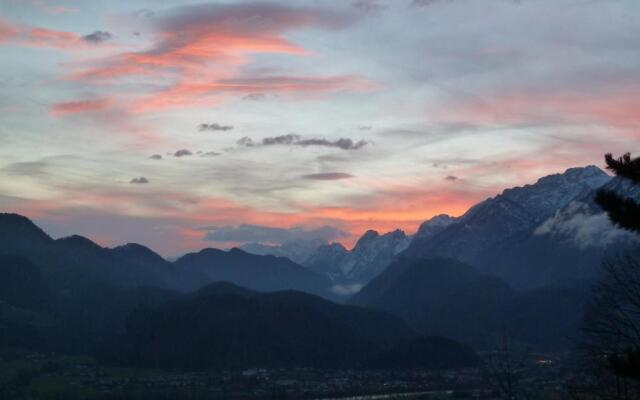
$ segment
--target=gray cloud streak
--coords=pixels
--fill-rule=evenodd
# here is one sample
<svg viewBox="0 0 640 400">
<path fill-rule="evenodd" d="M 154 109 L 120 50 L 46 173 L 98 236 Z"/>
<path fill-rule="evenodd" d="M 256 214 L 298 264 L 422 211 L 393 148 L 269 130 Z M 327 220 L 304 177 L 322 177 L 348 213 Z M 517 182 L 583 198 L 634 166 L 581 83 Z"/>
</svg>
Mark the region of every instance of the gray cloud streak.
<svg viewBox="0 0 640 400">
<path fill-rule="evenodd" d="M 238 146 L 251 147 L 263 146 L 282 145 L 288 145 L 304 147 L 313 146 L 329 147 L 338 148 L 344 150 L 357 150 L 362 148 L 368 144 L 368 142 L 363 140 L 355 141 L 349 138 L 341 138 L 333 141 L 325 138 L 319 138 L 303 139 L 300 135 L 294 134 L 283 135 L 263 138 L 261 142 L 255 142 L 249 137 L 243 137 L 237 141 Z"/>
<path fill-rule="evenodd" d="M 201 131 L 229 131 L 235 128 L 233 127 L 235 126 L 227 125 L 222 125 L 217 123 L 213 123 L 207 124 L 208 123 L 203 123 L 198 126 L 198 130 Z"/>
<path fill-rule="evenodd" d="M 353 175 L 347 173 L 335 172 L 329 172 L 325 173 L 319 173 L 303 175 L 302 178 L 312 180 L 337 180 L 353 178 Z"/>
<path fill-rule="evenodd" d="M 99 31 L 99 30 L 81 37 L 86 42 L 97 44 L 102 43 L 111 39 L 112 35 L 108 32 L 104 31 Z"/>
<path fill-rule="evenodd" d="M 182 149 L 177 151 L 174 153 L 175 158 L 176 157 L 190 156 L 193 154 L 190 150 L 186 149 Z"/>
</svg>

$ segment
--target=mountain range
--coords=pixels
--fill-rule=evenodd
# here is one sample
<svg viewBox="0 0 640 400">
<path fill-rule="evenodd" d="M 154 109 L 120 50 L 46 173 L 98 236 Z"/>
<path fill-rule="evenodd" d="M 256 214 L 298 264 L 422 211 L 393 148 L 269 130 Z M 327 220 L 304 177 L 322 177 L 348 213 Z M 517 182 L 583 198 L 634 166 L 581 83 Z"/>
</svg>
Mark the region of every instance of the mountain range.
<svg viewBox="0 0 640 400">
<path fill-rule="evenodd" d="M 370 229 L 358 240 L 352 250 L 347 250 L 341 245 L 335 243 L 319 247 L 308 259 L 303 262 L 304 266 L 314 271 L 327 274 L 332 281 L 341 284 L 364 284 L 384 270 L 398 253 L 407 248 L 411 239 L 401 230 L 397 230 L 381 235 L 376 231 Z"/>
<path fill-rule="evenodd" d="M 579 334 L 579 328 L 592 285 L 604 260 L 637 245 L 637 240 L 629 233 L 613 226 L 606 215 L 593 201 L 597 189 L 604 188 L 639 199 L 640 192 L 622 178 L 612 178 L 596 167 L 570 168 L 565 173 L 543 177 L 534 184 L 506 190 L 499 195 L 481 202 L 458 218 L 439 216 L 423 224 L 407 249 L 396 256 L 394 262 L 352 297 L 349 303 L 387 311 L 400 316 L 413 327 L 422 332 L 450 337 L 473 345 L 477 348 L 490 348 L 495 338 L 505 335 L 540 349 L 566 348 Z"/>
<path fill-rule="evenodd" d="M 578 329 L 591 284 L 603 259 L 638 243 L 630 234 L 614 227 L 592 199 L 600 187 L 640 199 L 640 192 L 622 178 L 612 178 L 593 165 L 541 178 L 535 184 L 509 189 L 474 206 L 460 217 L 440 215 L 424 222 L 412 237 L 399 230 L 383 234 L 368 230 L 350 251 L 337 243 L 315 243 L 316 249 L 295 252 L 305 260 L 300 264 L 282 256 L 253 254 L 239 249 L 203 249 L 170 262 L 144 246 L 132 243 L 110 249 L 79 235 L 54 240 L 25 216 L 0 213 L 0 344 L 72 353 L 93 353 L 112 363 L 193 369 L 222 367 L 237 359 L 238 365 L 301 366 L 319 365 L 334 366 L 442 366 L 446 357 L 474 362 L 465 344 L 478 349 L 490 349 L 498 336 L 506 335 L 540 350 L 567 348 Z M 439 361 L 423 355 L 442 345 L 450 353 Z M 401 362 L 409 354 L 417 354 L 409 364 Z M 185 346 L 184 358 L 175 350 Z M 238 357 L 243 348 L 251 352 Z M 329 300 L 349 303 L 342 306 Z"/>
<path fill-rule="evenodd" d="M 592 202 L 597 190 L 602 187 L 620 187 L 622 178 L 612 178 L 595 166 L 572 168 L 563 173 L 543 177 L 534 184 L 508 189 L 499 195 L 481 202 L 450 223 L 438 233 L 425 237 L 416 236 L 402 256 L 413 259 L 438 256 L 460 260 L 482 271 L 499 277 L 519 289 L 530 289 L 553 284 L 572 285 L 576 283 L 584 284 L 593 278 L 604 258 L 629 244 L 632 240 L 630 235 L 612 225 L 605 214 Z"/>
<path fill-rule="evenodd" d="M 104 248 L 84 237 L 76 235 L 54 240 L 27 218 L 16 214 L 0 214 L 0 255 L 22 257 L 40 268 L 53 284 L 61 288 L 76 286 L 81 283 L 107 283 L 117 287 L 131 287 L 149 286 L 181 291 L 194 291 L 208 283 L 224 280 L 252 289 L 267 291 L 295 289 L 312 293 L 329 295 L 329 280 L 283 257 L 253 255 L 238 249 L 223 251 L 215 249 L 204 249 L 196 253 L 189 253 L 172 262 L 166 260 L 145 246 L 133 243 L 113 248 Z"/>
<path fill-rule="evenodd" d="M 339 243 L 328 243 L 322 240 L 312 240 L 290 241 L 278 246 L 255 243 L 251 243 L 240 246 L 243 250 L 253 254 L 281 256 L 288 258 L 319 274 L 326 276 L 334 285 L 334 291 L 350 287 L 359 288 L 381 272 L 394 258 L 397 254 L 406 249 L 412 239 L 400 229 L 380 235 L 377 231 L 369 230 L 357 241 L 353 249 L 349 250 Z"/>
<path fill-rule="evenodd" d="M 598 188 L 610 188 L 625 194 L 638 196 L 637 190 L 620 178 L 612 178 L 598 167 L 589 166 L 580 168 L 571 168 L 562 173 L 545 176 L 533 184 L 507 189 L 496 196 L 476 204 L 461 216 L 438 215 L 424 222 L 412 237 L 399 230 L 381 235 L 374 231 L 367 231 L 350 251 L 338 243 L 317 244 L 315 251 L 310 251 L 311 243 L 304 243 L 304 251 L 297 250 L 295 241 L 282 246 L 262 247 L 260 253 L 285 254 L 307 254 L 306 258 L 298 258 L 299 263 L 309 269 L 328 278 L 334 285 L 334 292 L 348 294 L 357 291 L 400 257 L 417 260 L 425 258 L 440 257 L 456 259 L 472 266 L 482 272 L 497 276 L 515 288 L 526 290 L 553 284 L 571 285 L 575 283 L 584 284 L 592 280 L 603 259 L 615 253 L 633 241 L 632 236 L 612 226 L 607 217 L 592 200 Z M 247 251 L 257 251 L 248 245 Z"/>
</svg>

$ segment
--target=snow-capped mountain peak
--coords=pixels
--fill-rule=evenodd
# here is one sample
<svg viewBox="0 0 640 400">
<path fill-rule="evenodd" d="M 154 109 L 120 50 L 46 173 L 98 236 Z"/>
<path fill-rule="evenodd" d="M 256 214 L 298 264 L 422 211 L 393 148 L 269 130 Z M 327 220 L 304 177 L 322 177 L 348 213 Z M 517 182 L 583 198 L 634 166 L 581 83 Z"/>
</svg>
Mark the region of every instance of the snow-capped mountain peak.
<svg viewBox="0 0 640 400">
<path fill-rule="evenodd" d="M 580 168 L 571 168 L 562 173 L 550 175 L 538 179 L 535 183 L 509 189 L 472 207 L 462 216 L 434 235 L 428 236 L 418 233 L 405 254 L 410 257 L 441 256 L 453 258 L 476 265 L 482 264 L 487 255 L 515 240 L 521 240 L 533 234 L 534 229 L 576 199 L 592 196 L 595 190 L 610 181 L 611 177 L 594 165 Z M 428 220 L 423 226 L 430 227 Z"/>
<path fill-rule="evenodd" d="M 457 221 L 458 218 L 450 216 L 446 214 L 439 214 L 424 222 L 420 226 L 418 230 L 414 236 L 414 240 L 425 240 L 435 235 L 450 225 Z"/>
</svg>

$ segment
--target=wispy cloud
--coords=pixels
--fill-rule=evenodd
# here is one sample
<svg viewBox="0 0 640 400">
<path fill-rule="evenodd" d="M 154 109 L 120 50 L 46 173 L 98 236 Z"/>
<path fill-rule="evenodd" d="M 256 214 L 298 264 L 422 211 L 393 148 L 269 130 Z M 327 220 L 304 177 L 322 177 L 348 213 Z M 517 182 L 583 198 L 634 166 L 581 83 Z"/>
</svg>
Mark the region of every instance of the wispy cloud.
<svg viewBox="0 0 640 400">
<path fill-rule="evenodd" d="M 321 240 L 328 241 L 338 239 L 349 235 L 348 233 L 330 226 L 325 226 L 317 228 L 307 228 L 301 227 L 283 228 L 258 225 L 252 225 L 247 224 L 236 226 L 210 227 L 199 228 L 208 232 L 204 236 L 205 240 L 220 242 L 230 242 L 237 243 L 250 242 L 280 244 L 290 241 L 297 240 Z"/>
</svg>

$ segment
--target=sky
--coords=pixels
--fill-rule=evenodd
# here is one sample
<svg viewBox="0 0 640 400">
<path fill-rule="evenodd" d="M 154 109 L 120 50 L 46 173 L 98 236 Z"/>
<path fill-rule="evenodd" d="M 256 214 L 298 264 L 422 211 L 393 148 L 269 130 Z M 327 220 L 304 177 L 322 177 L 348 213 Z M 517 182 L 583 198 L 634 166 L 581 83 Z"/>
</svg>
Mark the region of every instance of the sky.
<svg viewBox="0 0 640 400">
<path fill-rule="evenodd" d="M 0 0 L 0 211 L 26 215 L 55 237 L 79 233 L 107 247 L 137 241 L 168 257 L 205 247 L 227 247 L 245 242 L 281 243 L 295 238 L 340 241 L 349 246 L 369 228 L 384 232 L 399 228 L 413 234 L 421 222 L 441 213 L 460 215 L 472 205 L 503 190 L 573 166 L 603 165 L 603 154 L 637 150 L 640 135 L 640 2 L 635 0 L 442 0 L 156 1 L 144 0 L 110 1 Z"/>
</svg>

